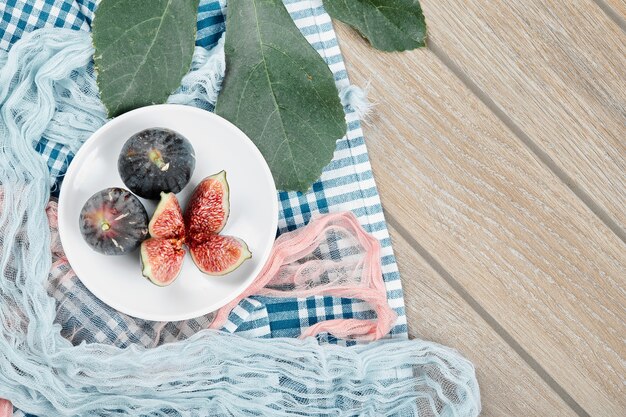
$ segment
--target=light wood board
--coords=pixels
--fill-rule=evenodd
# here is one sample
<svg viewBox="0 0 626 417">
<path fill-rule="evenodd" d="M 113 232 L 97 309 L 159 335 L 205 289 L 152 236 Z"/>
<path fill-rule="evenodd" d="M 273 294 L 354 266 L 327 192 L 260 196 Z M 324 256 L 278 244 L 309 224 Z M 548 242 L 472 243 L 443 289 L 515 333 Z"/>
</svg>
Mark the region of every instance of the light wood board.
<svg viewBox="0 0 626 417">
<path fill-rule="evenodd" d="M 626 35 L 593 0 L 557 1 L 533 0 L 513 0 L 490 2 L 479 0 L 421 0 L 429 25 L 429 36 L 433 51 L 459 68 L 465 76 L 501 110 L 525 139 L 543 153 L 543 159 L 556 171 L 562 171 L 561 178 L 585 200 L 596 204 L 599 210 L 621 229 L 622 236 L 626 236 L 626 114 Z"/>
<path fill-rule="evenodd" d="M 525 362 L 579 415 L 622 415 L 626 408 L 623 392 L 625 369 L 623 336 L 626 332 L 625 308 L 626 246 L 609 227 L 484 104 L 449 67 L 428 49 L 401 54 L 385 54 L 373 50 L 357 35 L 343 25 L 336 25 L 351 79 L 358 85 L 371 84 L 371 96 L 377 104 L 373 116 L 364 129 L 384 207 L 391 223 L 426 252 L 466 294 L 465 300 L 510 346 L 514 346 Z M 422 295 L 411 290 L 410 278 L 404 277 L 407 308 L 423 303 Z M 491 404 L 492 415 L 505 415 L 502 404 Z M 449 330 L 449 337 L 463 337 L 461 326 Z M 486 369 L 483 378 L 491 377 Z"/>
<path fill-rule="evenodd" d="M 457 349 L 474 363 L 481 391 L 482 415 L 515 416 L 576 416 L 574 412 L 519 356 L 424 260 L 415 252 L 407 241 L 394 229 L 389 228 L 404 284 L 404 290 L 415 302 L 407 303 L 406 308 L 410 336 L 432 341 Z"/>
<path fill-rule="evenodd" d="M 623 19 L 626 19 L 626 1 L 622 0 L 606 0 L 607 5 L 620 17 Z"/>
</svg>

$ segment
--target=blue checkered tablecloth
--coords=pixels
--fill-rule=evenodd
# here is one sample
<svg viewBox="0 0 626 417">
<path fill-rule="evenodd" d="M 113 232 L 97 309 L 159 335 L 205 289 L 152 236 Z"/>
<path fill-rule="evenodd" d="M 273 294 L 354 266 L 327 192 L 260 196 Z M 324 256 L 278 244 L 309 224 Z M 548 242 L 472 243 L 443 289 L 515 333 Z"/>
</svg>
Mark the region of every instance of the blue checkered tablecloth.
<svg viewBox="0 0 626 417">
<path fill-rule="evenodd" d="M 382 268 L 390 305 L 400 316 L 391 333 L 391 337 L 407 337 L 407 331 L 403 297 L 400 279 L 381 205 L 371 169 L 359 119 L 350 108 L 346 108 L 347 136 L 337 142 L 334 158 L 308 193 L 279 192 L 279 233 L 295 229 L 307 223 L 313 214 L 351 210 L 356 215 L 365 229 L 380 240 L 382 248 Z M 58 300 L 58 322 L 62 325 L 64 334 L 75 343 L 88 342 L 100 342 L 125 347 L 133 343 L 148 345 L 183 339 L 205 327 L 212 317 L 208 316 L 182 322 L 157 324 L 128 317 L 106 306 L 89 293 L 67 266 L 60 266 L 58 271 L 51 273 L 49 293 Z M 297 337 L 303 329 L 323 320 L 338 318 L 370 318 L 375 317 L 369 306 L 361 301 L 320 296 L 303 299 L 252 297 L 242 301 L 231 315 L 224 329 L 253 337 Z M 97 2 L 93 0 L 2 0 L 0 4 L 0 49 L 7 50 L 25 33 L 43 27 L 67 27 L 88 32 Z M 323 8 L 321 0 L 283 0 L 298 27 L 329 65 L 340 89 L 350 84 L 330 18 Z M 218 0 L 201 0 L 198 17 L 197 45 L 207 48 L 214 46 L 224 30 L 224 15 L 222 6 Z M 42 138 L 35 148 L 47 161 L 56 191 L 73 156 L 67 148 Z M 330 342 L 347 343 L 330 338 Z"/>
</svg>

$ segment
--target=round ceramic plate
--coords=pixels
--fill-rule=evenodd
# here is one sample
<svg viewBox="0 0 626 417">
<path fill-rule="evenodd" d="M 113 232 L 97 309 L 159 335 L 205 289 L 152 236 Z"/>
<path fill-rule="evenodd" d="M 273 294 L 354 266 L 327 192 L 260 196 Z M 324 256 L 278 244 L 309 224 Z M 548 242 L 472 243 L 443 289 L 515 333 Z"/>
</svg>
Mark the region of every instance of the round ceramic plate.
<svg viewBox="0 0 626 417">
<path fill-rule="evenodd" d="M 92 293 L 105 303 L 119 311 L 138 318 L 157 321 L 177 321 L 197 317 L 216 310 L 239 295 L 258 274 L 269 256 L 277 229 L 277 202 L 275 185 L 270 171 L 261 153 L 244 133 L 226 120 L 207 111 L 180 105 L 155 105 L 134 110 L 114 119 L 95 132 L 77 153 L 64 178 L 59 200 L 59 232 L 66 255 L 77 276 Z M 219 277 L 208 276 L 199 271 L 187 253 L 179 279 L 167 287 L 157 287 L 142 276 L 139 250 L 123 256 L 106 256 L 93 251 L 84 240 L 79 230 L 79 214 L 86 200 L 99 190 L 110 187 L 125 187 L 118 173 L 117 162 L 121 148 L 130 136 L 144 129 L 154 127 L 169 128 L 182 134 L 192 143 L 196 154 L 196 166 L 191 181 L 177 196 L 184 211 L 189 196 L 202 179 L 222 170 L 226 171 L 230 189 L 231 212 L 223 234 L 241 237 L 248 245 L 253 256 L 232 273 Z M 151 217 L 157 202 L 142 200 Z"/>
</svg>

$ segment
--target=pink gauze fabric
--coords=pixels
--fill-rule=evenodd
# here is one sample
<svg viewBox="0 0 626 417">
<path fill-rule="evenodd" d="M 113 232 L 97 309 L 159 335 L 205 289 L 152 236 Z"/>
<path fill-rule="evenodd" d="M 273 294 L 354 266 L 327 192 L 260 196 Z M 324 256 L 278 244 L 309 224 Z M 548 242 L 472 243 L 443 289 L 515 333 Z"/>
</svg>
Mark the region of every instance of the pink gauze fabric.
<svg viewBox="0 0 626 417">
<path fill-rule="evenodd" d="M 380 248 L 378 240 L 363 230 L 352 212 L 341 212 L 314 217 L 307 226 L 295 230 L 281 235 L 275 242 L 268 261 L 253 283 L 237 298 L 220 309 L 210 327 L 216 329 L 221 328 L 230 313 L 241 300 L 252 295 L 259 295 L 273 297 L 296 297 L 300 298 L 320 295 L 358 299 L 367 302 L 377 314 L 376 320 L 337 319 L 320 322 L 308 328 L 301 334 L 300 338 L 316 335 L 323 332 L 327 332 L 339 338 L 367 341 L 376 340 L 387 335 L 398 317 L 389 306 L 381 269 Z"/>
<path fill-rule="evenodd" d="M 11 403 L 7 400 L 3 399 L 0 399 L 0 417 L 12 417 L 13 415 L 13 407 Z"/>
<path fill-rule="evenodd" d="M 255 295 L 290 298 L 302 298 L 314 296 L 329 296 L 359 299 L 369 304 L 376 313 L 376 319 L 370 320 L 348 319 L 336 319 L 319 322 L 305 330 L 299 337 L 304 338 L 326 332 L 338 338 L 366 341 L 376 340 L 386 336 L 397 319 L 397 315 L 388 304 L 387 294 L 381 271 L 380 245 L 377 239 L 365 231 L 351 211 L 314 216 L 307 226 L 283 234 L 276 239 L 268 261 L 252 284 L 235 299 L 217 311 L 216 316 L 208 328 L 221 329 L 230 313 L 242 299 Z M 53 261 L 52 270 L 67 262 L 58 236 L 53 235 L 51 247 Z M 51 228 L 56 231 L 57 221 L 57 202 L 49 202 L 46 211 Z M 67 276 L 72 276 L 73 272 L 68 267 Z"/>
<path fill-rule="evenodd" d="M 320 322 L 306 329 L 299 338 L 303 338 L 327 332 L 339 338 L 367 341 L 377 340 L 387 335 L 398 317 L 389 306 L 381 269 L 380 246 L 377 239 L 365 232 L 352 212 L 341 212 L 314 217 L 307 226 L 282 234 L 275 242 L 268 261 L 253 283 L 234 300 L 218 310 L 210 328 L 218 329 L 222 327 L 231 312 L 241 300 L 252 295 L 260 295 L 272 297 L 309 297 L 319 295 L 359 299 L 368 303 L 377 314 L 376 320 L 337 319 Z M 58 262 L 67 262 L 58 239 L 53 239 L 51 247 L 53 258 L 53 270 Z M 57 204 L 51 201 L 46 210 L 51 227 L 55 228 L 57 223 Z M 0 399 L 0 417 L 12 417 L 13 408 L 10 402 Z"/>
</svg>

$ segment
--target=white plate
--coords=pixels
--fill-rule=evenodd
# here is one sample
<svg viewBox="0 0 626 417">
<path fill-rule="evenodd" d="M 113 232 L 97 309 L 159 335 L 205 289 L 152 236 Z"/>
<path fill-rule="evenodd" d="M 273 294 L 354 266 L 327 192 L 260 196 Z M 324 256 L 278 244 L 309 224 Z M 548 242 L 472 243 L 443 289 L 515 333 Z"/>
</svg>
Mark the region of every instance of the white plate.
<svg viewBox="0 0 626 417">
<path fill-rule="evenodd" d="M 59 233 L 67 258 L 77 275 L 88 289 L 103 302 L 124 313 L 142 319 L 158 321 L 175 321 L 193 318 L 214 311 L 233 299 L 247 287 L 260 271 L 268 257 L 276 234 L 278 209 L 275 185 L 270 171 L 260 152 L 245 134 L 226 120 L 207 111 L 180 105 L 155 105 L 134 110 L 114 119 L 95 132 L 81 148 L 70 165 L 62 185 L 59 201 Z M 188 198 L 195 187 L 206 176 L 226 169 L 230 190 L 231 212 L 223 234 L 234 235 L 246 241 L 252 253 L 252 258 L 246 261 L 236 271 L 221 277 L 212 277 L 199 272 L 188 253 L 180 276 L 172 285 L 162 288 L 154 285 L 141 275 L 139 251 L 123 256 L 106 256 L 93 251 L 84 240 L 79 230 L 79 214 L 86 200 L 99 190 L 110 187 L 125 187 L 118 173 L 117 162 L 121 148 L 130 136 L 144 129 L 154 127 L 168 128 L 179 132 L 193 144 L 196 156 L 196 167 L 190 182 L 177 196 L 184 210 Z M 157 203 L 142 199 L 150 217 Z"/>
</svg>

